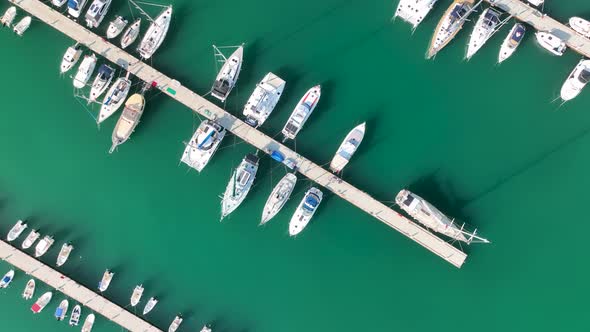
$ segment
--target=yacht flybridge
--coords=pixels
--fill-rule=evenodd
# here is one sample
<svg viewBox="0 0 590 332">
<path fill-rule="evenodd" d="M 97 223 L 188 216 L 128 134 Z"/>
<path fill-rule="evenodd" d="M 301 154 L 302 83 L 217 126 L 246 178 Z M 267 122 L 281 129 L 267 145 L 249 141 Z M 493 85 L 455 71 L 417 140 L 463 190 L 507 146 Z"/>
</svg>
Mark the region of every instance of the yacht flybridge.
<svg viewBox="0 0 590 332">
<path fill-rule="evenodd" d="M 215 45 L 216 57 L 220 57 L 225 60 L 221 69 L 216 78 L 211 91 L 211 95 L 224 103 L 237 81 L 243 60 L 243 46 L 239 46 L 227 60 Z"/>
<path fill-rule="evenodd" d="M 432 58 L 452 40 L 462 28 L 467 18 L 474 10 L 478 6 L 474 6 L 475 0 L 454 0 L 440 20 L 435 30 L 431 40 L 427 54 L 427 58 Z"/>
<path fill-rule="evenodd" d="M 437 1 L 438 0 L 400 0 L 400 1 L 394 15 L 394 18 L 400 17 L 403 20 L 412 25 L 413 29 L 416 29 L 417 27 L 423 20 L 431 10 Z"/>
<path fill-rule="evenodd" d="M 489 39 L 498 28 L 501 24 L 500 18 L 501 14 L 500 12 L 492 8 L 488 8 L 483 11 L 476 23 L 470 38 L 466 55 L 466 59 L 470 59 Z"/>
<path fill-rule="evenodd" d="M 256 128 L 263 124 L 271 113 L 280 99 L 286 83 L 284 80 L 272 73 L 268 73 L 257 86 L 244 107 L 243 113 L 246 117 L 245 122 Z"/>
</svg>

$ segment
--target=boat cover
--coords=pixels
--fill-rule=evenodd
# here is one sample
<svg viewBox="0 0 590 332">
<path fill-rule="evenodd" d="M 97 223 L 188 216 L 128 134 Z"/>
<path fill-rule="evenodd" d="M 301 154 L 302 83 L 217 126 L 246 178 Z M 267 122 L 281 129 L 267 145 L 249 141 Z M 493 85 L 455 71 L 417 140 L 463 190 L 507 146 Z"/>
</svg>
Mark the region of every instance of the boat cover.
<svg viewBox="0 0 590 332">
<path fill-rule="evenodd" d="M 273 159 L 279 162 L 283 162 L 285 160 L 285 156 L 281 153 L 278 151 L 272 151 L 271 155 L 272 159 Z"/>
</svg>

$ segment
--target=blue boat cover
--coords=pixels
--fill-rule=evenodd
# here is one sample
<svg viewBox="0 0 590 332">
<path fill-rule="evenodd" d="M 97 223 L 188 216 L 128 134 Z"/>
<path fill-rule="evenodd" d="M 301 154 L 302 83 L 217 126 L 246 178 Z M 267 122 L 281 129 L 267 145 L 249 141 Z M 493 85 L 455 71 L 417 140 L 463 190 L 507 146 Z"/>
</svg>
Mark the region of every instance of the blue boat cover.
<svg viewBox="0 0 590 332">
<path fill-rule="evenodd" d="M 60 307 L 58 307 L 55 312 L 55 316 L 57 317 L 61 317 L 63 312 L 63 309 Z"/>
<path fill-rule="evenodd" d="M 8 282 L 12 279 L 10 277 L 6 276 L 4 277 L 3 277 L 2 281 L 4 282 Z"/>
<path fill-rule="evenodd" d="M 78 6 L 79 4 L 77 0 L 68 0 L 68 7 L 74 9 L 78 10 Z"/>
<path fill-rule="evenodd" d="M 271 156 L 273 159 L 279 162 L 283 162 L 285 160 L 285 156 L 281 153 L 277 151 L 272 151 Z"/>
</svg>

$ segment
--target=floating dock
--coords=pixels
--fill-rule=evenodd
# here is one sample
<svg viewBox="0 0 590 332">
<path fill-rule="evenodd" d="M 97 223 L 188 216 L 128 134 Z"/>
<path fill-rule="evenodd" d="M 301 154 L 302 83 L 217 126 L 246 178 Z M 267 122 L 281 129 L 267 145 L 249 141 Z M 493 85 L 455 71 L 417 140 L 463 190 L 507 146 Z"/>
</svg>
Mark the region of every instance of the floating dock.
<svg viewBox="0 0 590 332">
<path fill-rule="evenodd" d="M 10 264 L 37 279 L 56 289 L 58 291 L 75 300 L 84 306 L 103 316 L 127 330 L 137 332 L 159 332 L 161 330 L 147 322 L 127 311 L 121 307 L 82 285 L 36 259 L 23 252 L 4 241 L 0 239 L 0 258 Z"/>
<path fill-rule="evenodd" d="M 17 6 L 108 60 L 125 69 L 140 79 L 151 84 L 155 82 L 159 90 L 196 112 L 209 119 L 214 120 L 238 137 L 260 150 L 268 154 L 272 151 L 278 151 L 284 155 L 285 159 L 296 163 L 298 172 L 401 233 L 458 268 L 462 266 L 468 255 L 416 223 L 402 216 L 389 207 L 319 166 L 242 121 L 206 99 L 185 87 L 179 82 L 169 77 L 110 43 L 105 39 L 88 30 L 42 2 L 38 0 L 8 0 Z M 392 196 L 398 192 L 392 192 Z"/>
</svg>

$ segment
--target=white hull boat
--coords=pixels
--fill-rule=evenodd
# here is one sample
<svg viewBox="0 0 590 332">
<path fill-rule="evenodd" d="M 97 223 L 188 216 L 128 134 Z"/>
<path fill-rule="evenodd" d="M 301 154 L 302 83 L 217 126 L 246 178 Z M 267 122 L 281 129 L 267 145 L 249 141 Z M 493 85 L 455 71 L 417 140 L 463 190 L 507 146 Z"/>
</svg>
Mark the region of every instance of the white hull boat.
<svg viewBox="0 0 590 332">
<path fill-rule="evenodd" d="M 252 154 L 247 154 L 236 170 L 234 171 L 226 188 L 222 201 L 221 220 L 234 211 L 243 201 L 251 188 L 257 174 L 259 158 Z"/>
<path fill-rule="evenodd" d="M 446 11 L 436 27 L 427 52 L 427 58 L 432 58 L 450 42 L 458 33 L 462 28 L 467 18 L 471 13 L 475 0 L 455 0 Z"/>
<path fill-rule="evenodd" d="M 211 91 L 211 95 L 223 102 L 225 101 L 236 83 L 240 72 L 243 59 L 243 46 L 239 46 L 234 52 L 224 63 L 216 78 Z"/>
<path fill-rule="evenodd" d="M 68 14 L 74 18 L 77 19 L 80 15 L 82 11 L 88 0 L 68 0 L 67 4 L 68 10 Z"/>
<path fill-rule="evenodd" d="M 123 34 L 121 40 L 121 48 L 124 49 L 133 43 L 137 38 L 139 36 L 141 24 L 141 19 L 138 19 L 128 27 Z"/>
<path fill-rule="evenodd" d="M 53 244 L 54 242 L 54 238 L 48 235 L 43 238 L 43 239 L 39 241 L 35 248 L 35 257 L 40 257 L 46 253 Z"/>
<path fill-rule="evenodd" d="M 12 281 L 14 277 L 15 271 L 13 270 L 11 270 L 7 272 L 0 281 L 0 288 L 7 288 Z"/>
<path fill-rule="evenodd" d="M 142 59 L 146 60 L 150 58 L 156 51 L 160 47 L 166 36 L 170 24 L 172 12 L 172 6 L 170 6 L 165 8 L 161 14 L 153 21 L 145 34 L 139 46 L 138 50 Z"/>
<path fill-rule="evenodd" d="M 28 226 L 28 225 L 21 220 L 18 220 L 16 224 L 12 227 L 7 236 L 7 241 L 9 242 L 13 241 L 19 237 L 24 231 Z"/>
<path fill-rule="evenodd" d="M 115 20 L 111 21 L 108 26 L 106 35 L 107 39 L 111 39 L 115 38 L 120 35 L 125 28 L 127 26 L 128 22 L 127 20 L 120 16 L 116 16 Z"/>
<path fill-rule="evenodd" d="M 556 36 L 550 33 L 546 32 L 536 32 L 535 35 L 538 42 L 543 48 L 547 50 L 553 54 L 557 56 L 562 56 L 566 50 L 567 46 L 565 42 Z"/>
<path fill-rule="evenodd" d="M 322 200 L 323 196 L 322 192 L 318 189 L 312 186 L 306 193 L 304 197 L 297 208 L 290 221 L 289 226 L 289 232 L 290 236 L 295 236 L 299 234 L 308 224 L 311 219 L 315 213 Z"/>
<path fill-rule="evenodd" d="M 403 20 L 412 25 L 415 30 L 431 10 L 437 1 L 438 0 L 400 0 L 394 15 L 394 18 L 400 17 Z"/>
<path fill-rule="evenodd" d="M 157 304 L 158 302 L 157 298 L 153 297 L 151 297 L 146 304 L 143 311 L 143 315 L 145 315 L 152 311 Z"/>
<path fill-rule="evenodd" d="M 193 135 L 190 141 L 186 146 L 181 161 L 199 172 L 201 172 L 208 163 L 218 148 L 226 133 L 226 129 L 221 126 L 212 120 L 204 120 L 199 126 Z"/>
<path fill-rule="evenodd" d="M 139 94 L 133 94 L 127 101 L 121 115 L 114 128 L 112 135 L 112 146 L 109 153 L 115 152 L 116 147 L 126 142 L 134 131 L 139 122 L 144 110 L 145 104 L 145 99 L 143 95 Z"/>
<path fill-rule="evenodd" d="M 168 332 L 175 332 L 179 327 L 183 320 L 182 316 L 181 315 L 177 315 L 174 319 L 170 325 L 168 329 Z"/>
<path fill-rule="evenodd" d="M 91 89 L 89 97 L 90 101 L 94 101 L 102 95 L 106 90 L 110 84 L 114 76 L 115 72 L 113 68 L 105 64 L 104 64 L 99 67 L 97 75 L 94 80 Z"/>
<path fill-rule="evenodd" d="M 204 325 L 200 332 L 212 332 L 212 330 L 209 325 L 205 325 L 205 327 Z"/>
<path fill-rule="evenodd" d="M 22 36 L 24 33 L 30 26 L 32 19 L 30 16 L 27 16 L 22 19 L 15 25 L 13 30 L 18 36 Z"/>
<path fill-rule="evenodd" d="M 95 319 L 95 315 L 93 314 L 89 314 L 86 318 L 84 322 L 83 326 L 81 330 L 83 332 L 90 332 L 92 329 Z"/>
<path fill-rule="evenodd" d="M 560 94 L 562 101 L 569 101 L 578 96 L 581 91 L 588 83 L 590 79 L 590 60 L 581 60 L 574 69 L 568 77 L 561 88 Z"/>
<path fill-rule="evenodd" d="M 590 21 L 583 19 L 579 17 L 573 17 L 569 19 L 569 24 L 572 29 L 577 32 L 583 36 L 587 38 L 590 38 Z"/>
<path fill-rule="evenodd" d="M 12 24 L 16 16 L 17 12 L 17 10 L 15 6 L 10 6 L 6 11 L 0 20 L 0 22 L 3 26 L 10 27 Z"/>
<path fill-rule="evenodd" d="M 27 249 L 31 247 L 40 236 L 40 233 L 33 229 L 25 239 L 22 244 L 22 249 Z"/>
<path fill-rule="evenodd" d="M 32 305 L 31 310 L 36 314 L 41 312 L 51 300 L 52 296 L 52 292 L 46 292 Z"/>
<path fill-rule="evenodd" d="M 143 286 L 141 285 L 139 285 L 135 287 L 135 288 L 130 299 L 130 303 L 132 307 L 136 307 L 139 302 L 143 294 L 144 290 Z"/>
<path fill-rule="evenodd" d="M 282 134 L 284 135 L 284 140 L 289 139 L 294 139 L 306 122 L 316 107 L 321 95 L 321 87 L 317 85 L 308 90 L 305 95 L 301 99 L 293 111 L 290 117 L 282 130 Z"/>
<path fill-rule="evenodd" d="M 538 7 L 539 6 L 543 5 L 544 4 L 544 0 L 525 0 L 528 2 L 533 5 Z"/>
<path fill-rule="evenodd" d="M 32 298 L 34 294 L 35 288 L 35 281 L 34 279 L 30 279 L 27 283 L 22 295 L 23 299 L 28 300 Z"/>
<path fill-rule="evenodd" d="M 330 169 L 334 172 L 340 172 L 348 163 L 358 148 L 362 141 L 364 137 L 366 127 L 366 123 L 363 123 L 352 129 L 341 144 L 332 160 L 330 164 Z"/>
<path fill-rule="evenodd" d="M 72 326 L 78 326 L 81 314 L 81 307 L 80 305 L 76 305 L 73 309 L 70 316 L 69 325 Z"/>
<path fill-rule="evenodd" d="M 262 125 L 270 115 L 277 104 L 281 96 L 286 84 L 284 80 L 272 73 L 268 73 L 257 86 L 244 107 L 243 113 L 246 117 L 246 123 L 256 128 Z"/>
<path fill-rule="evenodd" d="M 51 0 L 52 4 L 53 5 L 59 8 L 60 7 L 64 5 L 67 1 L 68 0 Z"/>
<path fill-rule="evenodd" d="M 73 86 L 78 89 L 84 88 L 92 75 L 94 71 L 97 61 L 95 54 L 91 55 L 86 55 L 82 61 L 75 76 L 73 80 Z"/>
<path fill-rule="evenodd" d="M 85 16 L 86 24 L 88 28 L 97 28 L 101 23 L 106 15 L 111 4 L 112 0 L 94 0 L 91 4 Z"/>
<path fill-rule="evenodd" d="M 98 285 L 98 288 L 100 292 L 105 292 L 108 288 L 114 275 L 114 273 L 107 269 L 104 273 L 102 278 Z"/>
<path fill-rule="evenodd" d="M 500 23 L 500 19 L 501 13 L 491 8 L 486 8 L 482 13 L 478 19 L 475 26 L 470 38 L 466 55 L 466 59 L 470 59 L 490 38 L 493 34 Z"/>
<path fill-rule="evenodd" d="M 264 207 L 260 224 L 261 226 L 271 220 L 283 207 L 290 197 L 295 187 L 297 180 L 296 174 L 289 173 L 284 176 L 274 188 L 267 200 Z"/>
<path fill-rule="evenodd" d="M 57 307 L 54 315 L 57 320 L 60 321 L 64 320 L 66 316 L 69 305 L 69 303 L 65 298 L 64 301 L 63 299 L 58 307 Z"/>
<path fill-rule="evenodd" d="M 511 30 L 503 42 L 500 49 L 498 60 L 499 63 L 501 63 L 509 58 L 516 50 L 522 41 L 523 38 L 526 31 L 524 24 L 516 23 Z"/>
<path fill-rule="evenodd" d="M 79 46 L 79 44 L 75 44 L 75 45 L 68 48 L 63 56 L 60 68 L 60 72 L 63 74 L 70 70 L 79 60 L 83 52 Z"/>
<path fill-rule="evenodd" d="M 64 243 L 59 253 L 57 258 L 56 265 L 59 267 L 65 264 L 65 263 L 68 259 L 73 249 L 72 245 L 68 243 Z"/>
<path fill-rule="evenodd" d="M 98 124 L 102 123 L 118 110 L 124 102 L 129 92 L 131 85 L 131 81 L 124 77 L 122 77 L 117 79 L 113 85 L 110 88 L 104 98 L 97 120 Z"/>
</svg>

